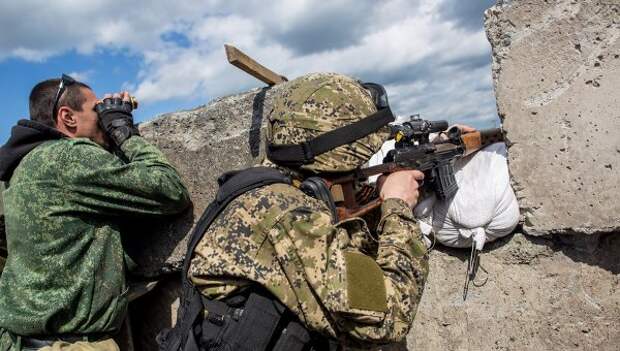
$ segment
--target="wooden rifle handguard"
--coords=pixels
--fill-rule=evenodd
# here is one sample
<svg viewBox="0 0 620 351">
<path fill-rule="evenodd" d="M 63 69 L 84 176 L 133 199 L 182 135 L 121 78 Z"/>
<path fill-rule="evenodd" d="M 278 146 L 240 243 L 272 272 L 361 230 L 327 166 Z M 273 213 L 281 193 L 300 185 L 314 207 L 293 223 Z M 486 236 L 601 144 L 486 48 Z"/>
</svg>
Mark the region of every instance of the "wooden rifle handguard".
<svg viewBox="0 0 620 351">
<path fill-rule="evenodd" d="M 350 218 L 355 217 L 360 217 L 365 215 L 381 205 L 382 201 L 380 198 L 376 198 L 363 205 L 356 208 L 351 209 L 344 206 L 337 207 L 337 211 L 339 219 L 339 221 Z"/>
</svg>

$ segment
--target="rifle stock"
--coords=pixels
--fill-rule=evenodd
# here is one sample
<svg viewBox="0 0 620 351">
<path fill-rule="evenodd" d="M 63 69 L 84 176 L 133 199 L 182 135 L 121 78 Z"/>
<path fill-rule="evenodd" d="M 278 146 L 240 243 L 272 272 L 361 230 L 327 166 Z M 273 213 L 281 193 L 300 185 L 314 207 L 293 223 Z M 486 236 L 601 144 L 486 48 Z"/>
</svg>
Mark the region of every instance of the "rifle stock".
<svg viewBox="0 0 620 351">
<path fill-rule="evenodd" d="M 467 133 L 462 135 L 461 139 L 465 149 L 464 157 L 486 146 L 494 143 L 503 141 L 503 135 L 500 128 L 494 129 L 489 129 Z"/>
</svg>

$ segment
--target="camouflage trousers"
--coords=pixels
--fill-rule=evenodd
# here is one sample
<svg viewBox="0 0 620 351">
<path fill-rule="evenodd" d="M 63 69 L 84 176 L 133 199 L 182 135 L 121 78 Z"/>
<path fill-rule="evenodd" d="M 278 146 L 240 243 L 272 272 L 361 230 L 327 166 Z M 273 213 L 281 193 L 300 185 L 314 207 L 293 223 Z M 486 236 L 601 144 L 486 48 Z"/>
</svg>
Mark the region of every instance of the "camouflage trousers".
<svg viewBox="0 0 620 351">
<path fill-rule="evenodd" d="M 52 346 L 48 346 L 40 349 L 37 351 L 120 351 L 119 347 L 113 339 L 108 339 L 103 341 L 93 342 L 78 342 L 74 343 L 60 342 L 55 342 Z"/>
<path fill-rule="evenodd" d="M 82 341 L 71 343 L 60 341 L 54 343 L 53 345 L 44 347 L 39 349 L 21 347 L 20 337 L 8 335 L 10 334 L 0 328 L 0 351 L 120 351 L 119 346 L 112 338 L 95 342 L 86 342 Z"/>
</svg>

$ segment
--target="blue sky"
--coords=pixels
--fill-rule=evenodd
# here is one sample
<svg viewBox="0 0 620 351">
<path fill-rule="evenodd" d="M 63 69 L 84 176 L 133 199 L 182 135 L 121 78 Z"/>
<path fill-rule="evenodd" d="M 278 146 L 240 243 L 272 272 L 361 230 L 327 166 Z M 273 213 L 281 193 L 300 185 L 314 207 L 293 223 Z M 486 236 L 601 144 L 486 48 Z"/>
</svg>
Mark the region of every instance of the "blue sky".
<svg viewBox="0 0 620 351">
<path fill-rule="evenodd" d="M 230 42 L 276 71 L 291 78 L 308 72 L 323 71 L 339 72 L 386 85 L 393 109 L 399 114 L 421 113 L 424 118 L 443 119 L 483 127 L 498 125 L 492 88 L 490 48 L 483 31 L 483 11 L 495 3 L 491 0 L 389 0 L 378 2 L 373 0 L 303 1 L 258 1 L 188 0 L 177 2 L 158 0 L 135 0 L 129 8 L 125 2 L 94 0 L 88 2 L 24 0 L 0 2 L 0 20 L 3 30 L 0 36 L 0 92 L 4 106 L 0 120 L 0 144 L 7 140 L 11 127 L 19 119 L 28 117 L 28 96 L 31 88 L 39 81 L 68 73 L 90 85 L 98 95 L 127 89 L 136 95 L 141 104 L 135 115 L 137 121 L 144 121 L 163 113 L 192 108 L 208 103 L 213 98 L 263 86 L 259 82 L 227 63 L 222 44 Z M 123 7 L 125 11 L 109 11 Z"/>
<path fill-rule="evenodd" d="M 127 84 L 127 76 L 136 77 L 140 68 L 141 57 L 125 52 L 113 51 L 105 51 L 95 54 L 84 55 L 71 50 L 65 53 L 49 58 L 42 62 L 30 62 L 17 58 L 10 58 L 0 62 L 0 90 L 5 104 L 0 121 L 0 139 L 3 143 L 9 138 L 11 128 L 19 119 L 28 118 L 28 97 L 33 86 L 40 81 L 49 78 L 59 78 L 62 73 L 71 74 L 75 77 L 80 77 L 99 95 L 109 92 L 114 92 L 118 91 Z M 181 98 L 169 99 L 143 104 L 134 112 L 134 116 L 137 121 L 142 121 L 150 119 L 159 114 L 184 109 L 189 109 L 205 103 L 201 98 Z"/>
</svg>

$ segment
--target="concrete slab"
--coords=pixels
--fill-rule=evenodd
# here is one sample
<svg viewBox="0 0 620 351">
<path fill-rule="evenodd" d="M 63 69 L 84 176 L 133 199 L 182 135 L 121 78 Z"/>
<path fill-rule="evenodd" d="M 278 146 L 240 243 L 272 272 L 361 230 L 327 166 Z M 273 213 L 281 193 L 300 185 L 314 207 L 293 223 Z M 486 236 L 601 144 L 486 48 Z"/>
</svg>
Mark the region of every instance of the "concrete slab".
<svg viewBox="0 0 620 351">
<path fill-rule="evenodd" d="M 493 47 L 493 71 L 498 108 L 508 138 L 512 144 L 509 151 L 509 163 L 514 186 L 524 217 L 524 232 L 531 235 L 545 235 L 559 233 L 598 234 L 620 230 L 620 185 L 618 173 L 620 166 L 620 47 L 620 1 L 583 1 L 561 0 L 501 1 L 486 12 L 487 35 Z"/>
<path fill-rule="evenodd" d="M 487 246 L 481 257 L 481 266 L 474 284 L 470 284 L 467 300 L 463 301 L 462 294 L 469 252 L 442 248 L 431 253 L 429 277 L 413 327 L 408 337 L 408 350 L 505 350 L 617 350 L 620 343 L 620 285 L 620 262 L 616 258 L 620 253 L 620 235 L 606 235 L 592 253 L 584 252 L 554 239 L 546 239 L 517 234 L 510 238 L 502 239 Z"/>
</svg>

